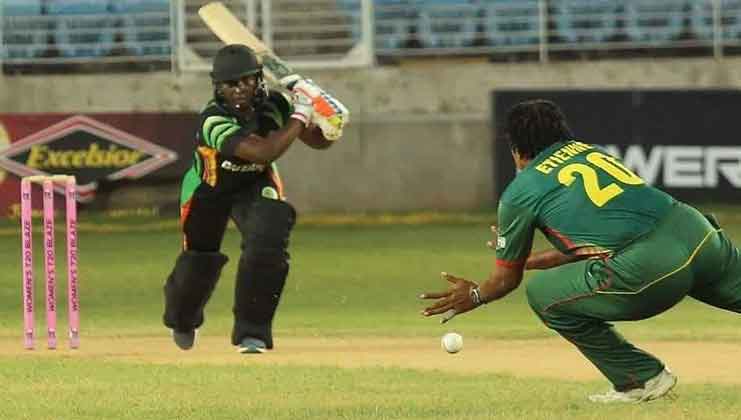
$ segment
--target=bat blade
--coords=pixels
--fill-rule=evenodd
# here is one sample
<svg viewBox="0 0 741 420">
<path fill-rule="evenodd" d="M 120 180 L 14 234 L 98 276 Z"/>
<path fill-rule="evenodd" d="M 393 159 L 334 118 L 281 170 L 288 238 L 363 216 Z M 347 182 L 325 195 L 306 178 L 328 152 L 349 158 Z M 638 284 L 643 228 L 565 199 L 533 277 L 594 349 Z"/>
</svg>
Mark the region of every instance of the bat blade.
<svg viewBox="0 0 741 420">
<path fill-rule="evenodd" d="M 252 33 L 223 3 L 217 1 L 209 3 L 198 10 L 199 16 L 214 34 L 225 44 L 240 44 L 245 45 L 252 49 L 258 57 L 262 61 L 266 78 L 275 83 L 292 79 L 297 74 L 270 50 L 267 45 Z"/>
</svg>

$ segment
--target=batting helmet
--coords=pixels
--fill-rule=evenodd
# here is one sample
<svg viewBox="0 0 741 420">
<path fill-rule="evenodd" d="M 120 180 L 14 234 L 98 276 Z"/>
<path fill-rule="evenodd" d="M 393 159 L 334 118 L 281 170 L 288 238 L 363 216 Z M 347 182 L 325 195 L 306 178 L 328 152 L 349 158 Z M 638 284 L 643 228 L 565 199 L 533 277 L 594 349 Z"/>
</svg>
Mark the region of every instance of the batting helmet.
<svg viewBox="0 0 741 420">
<path fill-rule="evenodd" d="M 217 53 L 213 61 L 213 68 L 211 73 L 211 77 L 214 82 L 220 82 L 240 79 L 241 77 L 256 74 L 262 79 L 262 65 L 252 50 L 246 46 L 238 44 L 232 44 L 221 48 Z"/>
</svg>

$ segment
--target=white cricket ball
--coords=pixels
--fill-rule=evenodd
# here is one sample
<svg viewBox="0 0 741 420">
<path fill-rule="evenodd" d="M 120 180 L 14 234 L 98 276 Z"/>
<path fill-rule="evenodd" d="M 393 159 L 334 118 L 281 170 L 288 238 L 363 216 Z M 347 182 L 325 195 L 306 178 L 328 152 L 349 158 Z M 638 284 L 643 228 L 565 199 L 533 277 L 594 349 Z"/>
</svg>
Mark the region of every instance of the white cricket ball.
<svg viewBox="0 0 741 420">
<path fill-rule="evenodd" d="M 441 340 L 441 345 L 443 349 L 449 353 L 453 354 L 458 352 L 462 349 L 463 345 L 463 338 L 460 334 L 451 332 L 444 335 Z"/>
</svg>

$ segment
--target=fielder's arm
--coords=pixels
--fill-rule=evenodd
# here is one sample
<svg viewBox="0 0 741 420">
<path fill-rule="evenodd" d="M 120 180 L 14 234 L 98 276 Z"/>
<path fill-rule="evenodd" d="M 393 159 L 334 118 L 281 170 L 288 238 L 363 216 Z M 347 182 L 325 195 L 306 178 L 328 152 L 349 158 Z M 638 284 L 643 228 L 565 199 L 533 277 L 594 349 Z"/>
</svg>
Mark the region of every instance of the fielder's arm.
<svg viewBox="0 0 741 420">
<path fill-rule="evenodd" d="M 552 268 L 584 259 L 589 257 L 588 255 L 570 254 L 565 254 L 554 248 L 548 250 L 533 252 L 529 255 L 525 263 L 524 270 L 540 270 Z M 493 250 L 496 250 L 496 239 L 494 240 L 487 241 L 487 246 Z M 495 237 L 498 235 L 498 230 L 496 225 L 492 225 L 491 230 Z"/>
<path fill-rule="evenodd" d="M 487 280 L 479 285 L 479 290 L 481 303 L 486 303 L 503 298 L 517 288 L 520 284 L 523 278 L 524 266 L 520 265 L 509 266 L 501 265 L 497 265 L 495 258 L 494 266 L 491 271 Z"/>
<path fill-rule="evenodd" d="M 523 265 L 509 266 L 496 265 L 495 261 L 495 265 L 486 281 L 480 284 L 442 272 L 442 278 L 450 283 L 448 290 L 441 292 L 424 293 L 419 296 L 423 299 L 437 299 L 433 304 L 423 309 L 422 315 L 428 317 L 434 315 L 444 314 L 440 322 L 445 323 L 457 315 L 465 313 L 489 302 L 503 298 L 519 286 L 523 277 Z"/>
<path fill-rule="evenodd" d="M 542 270 L 556 267 L 584 259 L 589 257 L 586 255 L 577 255 L 565 254 L 554 248 L 552 249 L 541 251 L 531 253 L 525 264 L 525 270 Z"/>
</svg>

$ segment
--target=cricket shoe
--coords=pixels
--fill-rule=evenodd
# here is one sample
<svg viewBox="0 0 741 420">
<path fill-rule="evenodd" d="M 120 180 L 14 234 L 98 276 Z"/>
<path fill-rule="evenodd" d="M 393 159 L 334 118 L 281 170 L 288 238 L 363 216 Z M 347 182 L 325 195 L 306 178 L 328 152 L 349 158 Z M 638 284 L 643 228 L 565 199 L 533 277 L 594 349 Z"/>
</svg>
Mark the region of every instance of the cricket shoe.
<svg viewBox="0 0 741 420">
<path fill-rule="evenodd" d="M 266 350 L 266 343 L 262 340 L 256 338 L 250 337 L 245 337 L 241 342 L 238 351 L 243 354 L 263 354 Z"/>
<path fill-rule="evenodd" d="M 636 403 L 650 401 L 666 396 L 676 384 L 678 378 L 666 368 L 656 376 L 648 380 L 642 388 L 636 388 L 621 392 L 613 389 L 605 393 L 601 394 L 590 395 L 588 399 L 593 402 L 602 403 Z"/>
<path fill-rule="evenodd" d="M 193 346 L 195 341 L 196 335 L 196 330 L 182 331 L 173 330 L 172 332 L 173 340 L 178 347 L 183 350 L 190 350 Z"/>
</svg>

